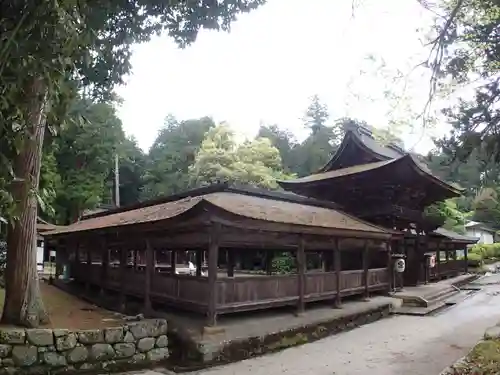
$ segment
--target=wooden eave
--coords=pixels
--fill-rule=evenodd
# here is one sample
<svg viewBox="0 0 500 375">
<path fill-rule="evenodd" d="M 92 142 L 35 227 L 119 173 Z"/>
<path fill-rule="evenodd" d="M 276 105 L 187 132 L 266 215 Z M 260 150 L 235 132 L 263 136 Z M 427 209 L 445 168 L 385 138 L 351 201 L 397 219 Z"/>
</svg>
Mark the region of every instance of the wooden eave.
<svg viewBox="0 0 500 375">
<path fill-rule="evenodd" d="M 161 232 L 165 238 L 171 236 L 179 229 L 189 233 L 189 227 L 197 229 L 214 221 L 219 221 L 226 226 L 252 230 L 260 230 L 272 232 L 290 233 L 372 239 L 388 239 L 397 234 L 348 215 L 335 209 L 284 201 L 274 200 L 253 195 L 245 195 L 228 192 L 218 192 L 202 196 L 164 203 L 160 207 L 149 206 L 134 210 L 118 212 L 112 215 L 99 216 L 47 233 L 47 239 L 54 241 L 67 239 L 94 240 L 100 236 L 107 236 L 119 241 L 126 238 L 132 243 L 143 235 L 153 236 Z M 299 209 L 292 220 L 288 220 L 292 213 L 294 208 Z M 253 207 L 254 202 L 258 202 L 257 206 Z M 231 197 L 236 200 L 231 202 Z"/>
<path fill-rule="evenodd" d="M 361 176 L 365 174 L 371 174 L 381 172 L 387 172 L 388 169 L 396 170 L 402 166 L 408 168 L 417 173 L 420 177 L 438 187 L 443 191 L 442 196 L 446 198 L 458 197 L 462 195 L 462 190 L 449 184 L 435 176 L 425 169 L 416 161 L 412 155 L 407 154 L 397 159 L 392 159 L 330 171 L 292 180 L 277 181 L 284 189 L 296 192 L 303 192 L 314 186 L 319 186 L 327 184 L 332 181 L 339 183 L 348 183 L 349 179 L 355 176 Z"/>
</svg>

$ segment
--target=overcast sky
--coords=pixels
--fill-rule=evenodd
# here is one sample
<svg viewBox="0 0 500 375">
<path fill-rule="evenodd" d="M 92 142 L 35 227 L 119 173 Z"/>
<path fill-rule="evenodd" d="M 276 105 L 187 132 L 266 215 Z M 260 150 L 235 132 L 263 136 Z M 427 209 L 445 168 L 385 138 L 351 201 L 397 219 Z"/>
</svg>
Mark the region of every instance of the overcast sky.
<svg viewBox="0 0 500 375">
<path fill-rule="evenodd" d="M 378 74 L 375 64 L 367 62 L 366 57 L 371 54 L 385 61 L 390 71 L 401 70 L 406 73 L 414 63 L 423 56 L 422 33 L 417 30 L 427 28 L 430 20 L 415 0 L 356 0 L 361 5 L 352 13 L 351 0 L 268 0 L 267 4 L 252 13 L 243 15 L 233 25 L 231 33 L 201 32 L 197 41 L 191 46 L 181 51 L 167 36 L 154 38 L 151 42 L 136 46 L 132 60 L 133 73 L 127 80 L 127 84 L 117 91 L 125 101 L 118 112 L 127 134 L 135 136 L 144 151 L 150 147 L 169 112 L 181 120 L 210 115 L 217 121 L 227 121 L 241 137 L 253 136 L 261 123 L 275 123 L 292 131 L 300 138 L 304 136 L 301 120 L 311 95 L 318 94 L 329 107 L 332 118 L 347 116 L 362 119 L 375 126 L 383 126 L 389 121 L 387 113 L 390 105 L 381 93 L 392 85 L 383 74 Z M 424 105 L 429 81 L 413 74 L 410 78 L 408 95 L 411 99 L 409 106 L 417 112 Z M 404 137 L 407 146 L 412 147 L 421 134 L 420 130 Z M 425 151 L 431 146 L 426 132 L 416 149 Z"/>
</svg>

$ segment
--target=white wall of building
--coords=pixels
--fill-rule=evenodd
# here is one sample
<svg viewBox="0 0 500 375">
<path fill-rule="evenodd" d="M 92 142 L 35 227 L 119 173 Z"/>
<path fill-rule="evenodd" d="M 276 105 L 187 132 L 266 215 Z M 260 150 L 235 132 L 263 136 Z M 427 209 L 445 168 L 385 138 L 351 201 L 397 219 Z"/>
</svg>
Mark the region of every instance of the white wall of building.
<svg viewBox="0 0 500 375">
<path fill-rule="evenodd" d="M 494 243 L 494 234 L 491 232 L 478 228 L 471 227 L 466 229 L 466 235 L 472 237 L 478 238 L 479 239 L 478 243 L 485 244 L 490 244 Z"/>
</svg>

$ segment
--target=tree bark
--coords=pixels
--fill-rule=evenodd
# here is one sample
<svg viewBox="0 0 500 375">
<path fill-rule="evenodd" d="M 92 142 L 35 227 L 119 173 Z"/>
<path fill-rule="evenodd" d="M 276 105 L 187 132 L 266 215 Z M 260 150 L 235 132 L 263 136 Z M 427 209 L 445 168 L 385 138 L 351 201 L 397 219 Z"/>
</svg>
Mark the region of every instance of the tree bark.
<svg viewBox="0 0 500 375">
<path fill-rule="evenodd" d="M 12 222 L 8 231 L 7 242 L 8 246 L 5 279 L 5 300 L 2 317 L 2 323 L 18 325 L 29 327 L 35 327 L 48 322 L 48 315 L 42 301 L 36 264 L 36 242 L 37 238 L 36 229 L 38 202 L 35 194 L 38 190 L 43 143 L 46 121 L 45 110 L 46 112 L 47 87 L 41 77 L 34 77 L 29 80 L 25 91 L 26 103 L 26 119 L 24 139 L 22 145 L 22 149 L 18 151 L 13 162 L 14 173 L 17 178 L 11 185 L 11 193 L 17 206 L 18 218 Z"/>
</svg>

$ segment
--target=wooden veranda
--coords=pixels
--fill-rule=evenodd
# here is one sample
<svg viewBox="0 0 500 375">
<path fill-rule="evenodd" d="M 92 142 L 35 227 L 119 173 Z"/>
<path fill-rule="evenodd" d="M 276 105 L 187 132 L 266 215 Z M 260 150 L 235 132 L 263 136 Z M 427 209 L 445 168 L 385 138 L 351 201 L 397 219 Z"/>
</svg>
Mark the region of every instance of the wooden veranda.
<svg viewBox="0 0 500 375">
<path fill-rule="evenodd" d="M 209 326 L 216 324 L 216 315 L 290 305 L 303 312 L 306 302 L 331 300 L 332 306 L 341 306 L 343 296 L 368 295 L 374 291 L 390 291 L 391 269 L 390 242 L 397 234 L 356 219 L 335 209 L 333 205 L 287 194 L 265 193 L 250 189 L 236 189 L 220 185 L 189 192 L 178 196 L 99 214 L 47 234 L 46 245 L 57 249 L 58 277 L 64 264 L 70 268 L 69 277 L 88 288 L 97 287 L 104 293 L 108 290 L 119 292 L 121 305 L 126 305 L 128 295 L 143 298 L 145 311 L 150 313 L 153 302 L 206 314 Z M 290 269 L 278 274 L 273 259 L 292 259 Z M 190 269 L 178 264 L 179 254 L 186 261 L 191 259 L 194 266 Z M 253 266 L 248 266 L 248 257 L 253 258 Z"/>
</svg>

